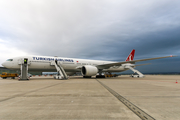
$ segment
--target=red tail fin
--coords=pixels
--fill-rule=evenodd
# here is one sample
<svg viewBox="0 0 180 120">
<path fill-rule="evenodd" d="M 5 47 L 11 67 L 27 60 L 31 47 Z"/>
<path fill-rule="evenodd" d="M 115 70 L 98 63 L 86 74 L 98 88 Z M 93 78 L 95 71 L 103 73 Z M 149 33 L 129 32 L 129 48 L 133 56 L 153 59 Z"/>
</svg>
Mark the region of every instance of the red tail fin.
<svg viewBox="0 0 180 120">
<path fill-rule="evenodd" d="M 135 50 L 133 49 L 127 58 L 126 61 L 132 61 L 134 58 Z"/>
</svg>

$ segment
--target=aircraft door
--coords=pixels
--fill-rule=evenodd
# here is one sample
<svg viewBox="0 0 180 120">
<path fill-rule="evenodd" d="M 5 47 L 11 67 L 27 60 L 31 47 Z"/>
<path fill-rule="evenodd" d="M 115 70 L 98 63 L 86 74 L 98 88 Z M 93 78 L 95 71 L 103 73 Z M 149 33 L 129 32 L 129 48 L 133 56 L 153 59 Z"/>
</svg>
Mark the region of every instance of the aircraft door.
<svg viewBox="0 0 180 120">
<path fill-rule="evenodd" d="M 24 58 L 24 64 L 27 65 L 28 63 L 28 59 L 26 58 Z"/>
<path fill-rule="evenodd" d="M 18 59 L 18 64 L 25 64 L 25 65 L 29 64 L 28 59 L 29 58 L 26 58 L 22 59 Z"/>
</svg>

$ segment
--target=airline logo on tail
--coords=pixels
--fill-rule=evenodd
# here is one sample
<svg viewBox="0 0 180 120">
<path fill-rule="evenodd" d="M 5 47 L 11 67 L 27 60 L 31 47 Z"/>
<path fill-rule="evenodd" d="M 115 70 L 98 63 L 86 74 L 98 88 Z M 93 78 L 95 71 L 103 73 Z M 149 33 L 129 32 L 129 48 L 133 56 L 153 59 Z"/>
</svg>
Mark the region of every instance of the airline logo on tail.
<svg viewBox="0 0 180 120">
<path fill-rule="evenodd" d="M 127 58 L 126 61 L 132 61 L 134 58 L 135 50 L 133 49 Z"/>
</svg>

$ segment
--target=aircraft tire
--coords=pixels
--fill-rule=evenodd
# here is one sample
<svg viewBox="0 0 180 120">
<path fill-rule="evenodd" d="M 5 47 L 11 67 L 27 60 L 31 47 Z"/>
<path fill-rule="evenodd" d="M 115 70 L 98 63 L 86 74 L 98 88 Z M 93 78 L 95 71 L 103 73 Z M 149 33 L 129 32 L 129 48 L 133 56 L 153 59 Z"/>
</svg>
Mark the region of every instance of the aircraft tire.
<svg viewBox="0 0 180 120">
<path fill-rule="evenodd" d="M 103 75 L 97 75 L 96 78 L 105 78 L 105 76 Z"/>
<path fill-rule="evenodd" d="M 91 76 L 83 76 L 83 78 L 91 78 Z"/>
</svg>

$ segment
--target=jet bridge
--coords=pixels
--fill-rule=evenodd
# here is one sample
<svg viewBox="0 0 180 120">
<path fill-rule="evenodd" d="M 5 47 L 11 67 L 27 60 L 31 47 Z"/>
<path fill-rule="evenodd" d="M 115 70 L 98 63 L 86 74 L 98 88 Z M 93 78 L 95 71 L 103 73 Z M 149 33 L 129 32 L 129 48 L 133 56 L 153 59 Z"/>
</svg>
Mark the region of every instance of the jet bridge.
<svg viewBox="0 0 180 120">
<path fill-rule="evenodd" d="M 56 69 L 58 73 L 58 74 L 54 76 L 55 79 L 59 79 L 63 80 L 64 78 L 64 80 L 69 78 L 68 77 L 61 64 L 61 63 L 56 60 L 54 62 L 53 60 L 53 65 L 54 63 Z"/>
<path fill-rule="evenodd" d="M 135 73 L 131 76 L 134 77 L 144 77 L 144 75 L 140 72 L 137 70 L 136 70 L 132 67 L 128 65 L 124 67 L 127 68 L 128 68 L 134 72 Z M 138 74 L 139 75 L 134 75 L 134 74 Z"/>
</svg>

